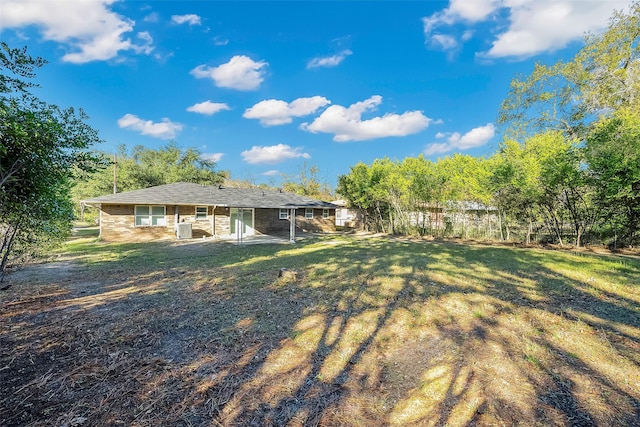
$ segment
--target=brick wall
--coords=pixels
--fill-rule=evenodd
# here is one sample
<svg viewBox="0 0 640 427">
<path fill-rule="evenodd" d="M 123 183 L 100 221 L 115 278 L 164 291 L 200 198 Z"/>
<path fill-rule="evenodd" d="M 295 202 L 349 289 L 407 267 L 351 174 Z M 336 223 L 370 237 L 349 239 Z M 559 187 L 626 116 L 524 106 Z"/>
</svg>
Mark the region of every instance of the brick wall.
<svg viewBox="0 0 640 427">
<path fill-rule="evenodd" d="M 110 241 L 145 241 L 176 238 L 174 225 L 176 209 L 178 214 L 178 221 L 192 224 L 192 238 L 210 237 L 214 228 L 216 235 L 230 235 L 230 209 L 221 207 L 207 207 L 207 219 L 195 219 L 195 206 L 181 205 L 166 205 L 165 226 L 135 226 L 134 205 L 103 205 L 101 215 L 101 238 Z M 279 219 L 279 209 L 254 209 L 254 228 L 256 234 L 271 234 L 278 235 L 289 234 L 289 221 Z M 305 218 L 305 209 L 297 209 L 296 214 L 296 231 L 315 232 L 326 232 L 335 231 L 335 210 L 331 209 L 329 218 L 323 218 L 323 209 L 313 209 L 313 218 Z"/>
<path fill-rule="evenodd" d="M 323 218 L 323 209 L 313 209 L 313 218 L 305 218 L 305 209 L 297 209 L 295 221 L 297 231 L 312 232 L 331 232 L 336 230 L 335 225 L 335 209 L 330 209 L 328 218 Z M 279 218 L 279 209 L 256 209 L 255 214 L 254 223 L 257 234 L 288 234 L 290 225 L 289 220 L 284 220 Z"/>
<path fill-rule="evenodd" d="M 103 205 L 101 212 L 101 239 L 109 241 L 146 241 L 175 238 L 174 225 L 173 206 L 167 207 L 166 214 L 166 226 L 135 226 L 134 209 L 134 205 Z"/>
<path fill-rule="evenodd" d="M 335 220 L 335 209 L 330 209 L 328 218 L 323 218 L 323 209 L 313 209 L 313 218 L 306 218 L 304 208 L 296 210 L 296 229 L 306 232 L 329 232 L 336 231 Z"/>
<path fill-rule="evenodd" d="M 178 210 L 179 222 L 191 223 L 192 227 L 192 237 L 197 238 L 208 237 L 212 236 L 213 226 L 212 221 L 213 207 L 207 207 L 207 219 L 196 219 L 196 206 L 188 205 L 179 205 Z M 174 216 L 174 206 L 167 206 L 167 216 Z"/>
<path fill-rule="evenodd" d="M 230 234 L 230 208 L 216 207 L 215 212 L 215 217 L 214 221 L 215 227 L 215 231 L 216 235 L 223 235 Z"/>
<path fill-rule="evenodd" d="M 254 228 L 256 234 L 288 234 L 289 230 L 289 221 L 279 219 L 279 209 L 255 209 L 254 214 Z"/>
</svg>

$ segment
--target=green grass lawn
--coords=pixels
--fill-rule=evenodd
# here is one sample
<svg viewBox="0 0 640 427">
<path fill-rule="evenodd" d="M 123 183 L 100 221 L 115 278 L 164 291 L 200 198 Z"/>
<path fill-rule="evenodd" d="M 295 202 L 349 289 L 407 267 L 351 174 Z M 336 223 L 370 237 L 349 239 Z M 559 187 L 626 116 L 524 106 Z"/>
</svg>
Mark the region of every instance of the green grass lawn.
<svg viewBox="0 0 640 427">
<path fill-rule="evenodd" d="M 330 236 L 303 240 L 294 245 L 273 244 L 240 246 L 219 242 L 182 242 L 111 244 L 82 239 L 70 242 L 48 262 L 11 275 L 12 288 L 0 294 L 0 416 L 11 425 L 118 425 L 153 426 L 320 425 L 335 426 L 419 425 L 482 426 L 507 425 L 640 426 L 640 260 L 632 257 L 389 238 Z M 281 267 L 298 271 L 297 281 L 277 277 Z"/>
</svg>

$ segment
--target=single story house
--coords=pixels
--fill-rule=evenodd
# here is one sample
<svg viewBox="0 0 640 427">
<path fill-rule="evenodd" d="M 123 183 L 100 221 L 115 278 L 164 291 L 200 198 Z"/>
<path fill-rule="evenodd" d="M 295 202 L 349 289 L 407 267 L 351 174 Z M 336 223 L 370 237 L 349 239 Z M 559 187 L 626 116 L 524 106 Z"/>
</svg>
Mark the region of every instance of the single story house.
<svg viewBox="0 0 640 427">
<path fill-rule="evenodd" d="M 213 186 L 181 182 L 132 191 L 107 195 L 81 201 L 86 205 L 100 209 L 100 237 L 109 241 L 142 241 L 158 239 L 221 236 L 235 236 L 239 239 L 249 235 L 287 235 L 294 241 L 296 231 L 315 232 L 335 232 L 335 205 L 307 197 L 281 191 Z"/>
</svg>

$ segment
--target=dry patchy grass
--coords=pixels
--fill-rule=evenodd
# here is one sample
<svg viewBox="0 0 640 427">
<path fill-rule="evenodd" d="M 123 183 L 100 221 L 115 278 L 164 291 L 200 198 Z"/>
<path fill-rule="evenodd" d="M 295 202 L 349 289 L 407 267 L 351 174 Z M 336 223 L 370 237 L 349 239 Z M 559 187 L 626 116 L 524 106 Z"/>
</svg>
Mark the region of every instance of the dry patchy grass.
<svg viewBox="0 0 640 427">
<path fill-rule="evenodd" d="M 237 246 L 225 243 L 104 244 L 77 239 L 51 261 L 10 275 L 11 289 L 0 294 L 0 417 L 5 425 L 46 426 L 114 425 L 132 426 L 341 425 L 349 426 L 408 425 L 491 426 L 496 425 L 623 426 L 640 425 L 640 261 L 630 257 L 381 238 L 330 237 L 305 240 L 295 245 Z M 282 266 L 300 272 L 294 282 L 277 277 Z"/>
</svg>

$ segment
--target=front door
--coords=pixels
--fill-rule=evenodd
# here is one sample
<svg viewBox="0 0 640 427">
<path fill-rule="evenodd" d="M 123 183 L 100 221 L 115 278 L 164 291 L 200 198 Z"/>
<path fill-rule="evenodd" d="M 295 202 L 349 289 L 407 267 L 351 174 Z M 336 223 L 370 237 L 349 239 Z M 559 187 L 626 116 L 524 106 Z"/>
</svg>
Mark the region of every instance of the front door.
<svg viewBox="0 0 640 427">
<path fill-rule="evenodd" d="M 254 235 L 253 213 L 253 209 L 248 209 L 230 208 L 230 230 L 232 235 L 238 235 L 240 230 L 243 236 L 250 235 Z"/>
</svg>

